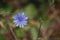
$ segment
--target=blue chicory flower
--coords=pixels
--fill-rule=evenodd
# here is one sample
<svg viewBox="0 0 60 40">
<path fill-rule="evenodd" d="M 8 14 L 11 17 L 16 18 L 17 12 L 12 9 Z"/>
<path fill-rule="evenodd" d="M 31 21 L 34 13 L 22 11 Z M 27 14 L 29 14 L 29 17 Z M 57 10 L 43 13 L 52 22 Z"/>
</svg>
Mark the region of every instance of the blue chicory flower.
<svg viewBox="0 0 60 40">
<path fill-rule="evenodd" d="M 19 25 L 20 28 L 24 28 L 24 27 L 27 23 L 27 18 L 29 18 L 25 16 L 24 12 L 21 13 L 23 14 L 18 13 L 17 15 L 13 16 L 14 21 L 13 21 L 17 28 Z"/>
</svg>

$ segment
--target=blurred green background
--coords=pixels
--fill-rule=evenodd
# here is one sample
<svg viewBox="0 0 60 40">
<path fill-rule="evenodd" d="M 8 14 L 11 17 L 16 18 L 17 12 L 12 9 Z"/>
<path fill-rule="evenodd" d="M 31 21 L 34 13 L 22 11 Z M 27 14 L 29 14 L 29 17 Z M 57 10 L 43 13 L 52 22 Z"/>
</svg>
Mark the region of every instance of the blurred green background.
<svg viewBox="0 0 60 40">
<path fill-rule="evenodd" d="M 56 10 L 55 8 L 57 7 L 59 9 L 57 6 L 57 3 L 59 5 L 60 2 L 59 0 L 0 0 L 0 40 L 43 40 L 41 38 L 43 34 L 42 34 L 42 32 L 40 31 L 45 30 L 46 31 L 47 28 L 51 28 L 49 26 L 51 24 L 51 20 L 55 18 L 51 17 L 51 15 L 57 17 L 54 15 L 54 12 Z M 16 15 L 19 11 L 20 13 L 24 12 L 26 16 L 28 16 L 29 19 L 28 19 L 28 24 L 22 29 L 21 28 L 16 28 L 15 24 L 13 22 L 12 16 Z M 43 29 L 41 30 L 41 29 Z M 59 38 L 60 38 L 60 37 Z M 52 39 L 51 39 L 52 40 Z M 60 39 L 59 40 L 60 40 Z"/>
</svg>

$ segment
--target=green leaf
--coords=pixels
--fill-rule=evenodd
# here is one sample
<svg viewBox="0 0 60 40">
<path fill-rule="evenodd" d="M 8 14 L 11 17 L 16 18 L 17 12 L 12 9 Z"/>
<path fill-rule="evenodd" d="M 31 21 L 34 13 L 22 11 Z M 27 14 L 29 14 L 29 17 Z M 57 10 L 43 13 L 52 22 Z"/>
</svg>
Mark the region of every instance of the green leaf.
<svg viewBox="0 0 60 40">
<path fill-rule="evenodd" d="M 9 5 L 6 5 L 8 6 L 4 8 L 0 8 L 0 14 L 6 15 L 10 14 L 10 13 L 12 9 L 13 8 Z"/>
<path fill-rule="evenodd" d="M 24 28 L 24 30 L 28 30 L 32 27 L 31 26 L 27 24 Z"/>
<path fill-rule="evenodd" d="M 0 33 L 0 40 L 6 40 L 3 34 Z"/>
<path fill-rule="evenodd" d="M 42 4 L 40 10 L 43 12 L 41 13 L 45 13 L 48 7 L 48 4 L 46 3 L 44 4 Z"/>
<path fill-rule="evenodd" d="M 41 29 L 45 29 L 49 27 L 50 21 L 51 20 L 44 20 L 41 25 Z"/>
<path fill-rule="evenodd" d="M 39 21 L 41 22 L 40 26 L 41 24 L 41 29 L 45 29 L 49 27 L 50 21 L 48 17 L 44 14 L 43 13 L 40 17 Z"/>
<path fill-rule="evenodd" d="M 24 30 L 19 28 L 20 29 L 16 29 L 15 31 L 18 38 L 25 36 L 24 35 Z"/>
<path fill-rule="evenodd" d="M 29 5 L 25 7 L 24 11 L 26 16 L 28 16 L 31 20 L 34 16 L 35 18 L 36 13 L 37 15 L 37 10 L 33 4 L 29 4 Z"/>
<path fill-rule="evenodd" d="M 37 40 L 38 33 L 36 29 L 37 28 L 32 27 L 31 30 L 31 34 L 32 40 Z"/>
</svg>

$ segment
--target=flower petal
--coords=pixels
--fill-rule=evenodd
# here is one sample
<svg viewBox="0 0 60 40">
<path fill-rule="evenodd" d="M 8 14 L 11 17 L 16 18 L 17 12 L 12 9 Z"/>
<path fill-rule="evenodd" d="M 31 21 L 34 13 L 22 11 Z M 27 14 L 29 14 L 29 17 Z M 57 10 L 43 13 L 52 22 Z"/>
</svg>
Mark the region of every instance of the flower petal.
<svg viewBox="0 0 60 40">
<path fill-rule="evenodd" d="M 21 27 L 24 28 L 24 26 L 25 25 L 21 24 Z"/>
<path fill-rule="evenodd" d="M 13 22 L 16 23 L 14 22 L 18 22 L 18 20 L 14 20 Z"/>
<path fill-rule="evenodd" d="M 28 19 L 28 17 L 25 17 L 25 19 Z"/>
<path fill-rule="evenodd" d="M 21 16 L 19 12 L 16 16 L 12 17 L 16 20 L 12 21 L 16 24 L 14 25 L 21 27 L 19 28 L 24 28 L 24 27 L 27 23 L 28 16 L 27 18 L 24 14 L 24 12 L 22 12 Z"/>
<path fill-rule="evenodd" d="M 19 13 L 15 16 L 20 17 L 20 13 Z"/>
<path fill-rule="evenodd" d="M 16 19 L 16 16 L 11 17 L 14 19 Z"/>
<path fill-rule="evenodd" d="M 21 28 L 21 24 L 19 24 L 20 29 Z"/>
<path fill-rule="evenodd" d="M 27 23 L 27 21 L 22 21 L 21 24 L 26 25 Z"/>
<path fill-rule="evenodd" d="M 24 12 L 23 11 L 21 15 L 24 16 Z"/>
<path fill-rule="evenodd" d="M 18 24 L 15 25 L 18 26 L 19 26 L 19 22 Z"/>
</svg>

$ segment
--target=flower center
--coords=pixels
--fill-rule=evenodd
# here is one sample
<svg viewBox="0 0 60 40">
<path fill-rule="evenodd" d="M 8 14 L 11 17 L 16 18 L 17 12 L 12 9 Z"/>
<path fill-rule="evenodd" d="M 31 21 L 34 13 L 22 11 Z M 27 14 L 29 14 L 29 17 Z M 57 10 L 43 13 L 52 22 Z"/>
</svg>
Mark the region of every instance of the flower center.
<svg viewBox="0 0 60 40">
<path fill-rule="evenodd" d="M 18 17 L 18 20 L 21 21 L 23 20 L 23 17 L 19 16 L 21 17 Z"/>
</svg>

